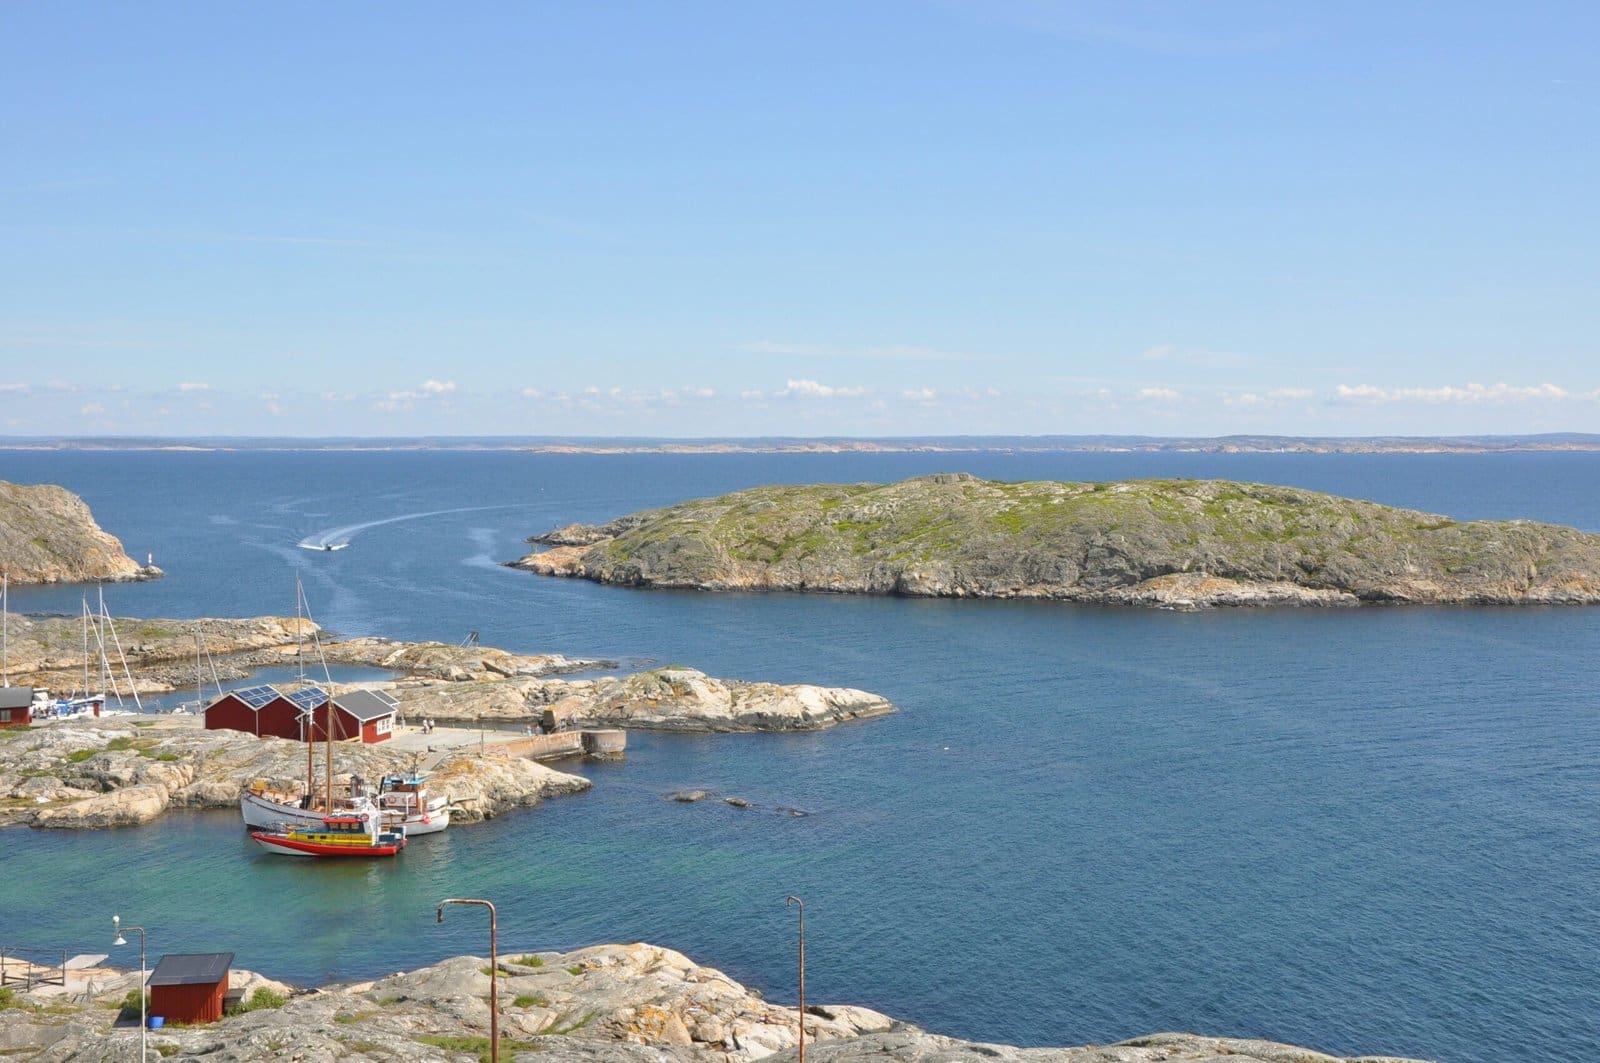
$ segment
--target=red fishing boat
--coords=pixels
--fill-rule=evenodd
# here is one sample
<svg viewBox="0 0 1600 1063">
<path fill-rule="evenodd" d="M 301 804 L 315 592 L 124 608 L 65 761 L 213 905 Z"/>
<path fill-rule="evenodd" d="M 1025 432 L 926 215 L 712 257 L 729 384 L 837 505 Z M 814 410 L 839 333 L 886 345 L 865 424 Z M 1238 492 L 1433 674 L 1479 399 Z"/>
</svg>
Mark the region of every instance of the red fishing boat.
<svg viewBox="0 0 1600 1063">
<path fill-rule="evenodd" d="M 391 831 L 383 829 L 380 816 L 364 814 L 323 816 L 320 826 L 286 824 L 272 830 L 251 831 L 251 836 L 263 849 L 285 855 L 312 857 L 393 857 L 407 844 L 403 830 Z"/>
</svg>

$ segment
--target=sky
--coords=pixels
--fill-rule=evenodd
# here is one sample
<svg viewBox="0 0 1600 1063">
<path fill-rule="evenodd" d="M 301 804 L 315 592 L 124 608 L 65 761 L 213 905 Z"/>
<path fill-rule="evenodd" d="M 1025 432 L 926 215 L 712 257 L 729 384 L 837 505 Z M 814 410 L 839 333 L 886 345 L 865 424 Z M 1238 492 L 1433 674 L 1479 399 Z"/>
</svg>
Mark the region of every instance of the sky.
<svg viewBox="0 0 1600 1063">
<path fill-rule="evenodd" d="M 1095 0 L 831 0 L 640 3 L 11 3 L 0 4 L 0 399 L 0 435 L 286 435 L 876 436 L 973 434 L 1328 435 L 1600 432 L 1600 72 L 1600 3 Z"/>
</svg>

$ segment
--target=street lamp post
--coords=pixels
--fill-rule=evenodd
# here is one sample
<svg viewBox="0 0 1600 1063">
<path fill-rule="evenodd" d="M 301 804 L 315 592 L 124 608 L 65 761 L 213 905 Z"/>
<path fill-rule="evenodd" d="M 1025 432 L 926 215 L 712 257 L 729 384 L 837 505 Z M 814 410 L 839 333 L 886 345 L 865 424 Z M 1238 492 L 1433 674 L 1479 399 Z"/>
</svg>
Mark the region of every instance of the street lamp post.
<svg viewBox="0 0 1600 1063">
<path fill-rule="evenodd" d="M 140 1055 L 141 1063 L 145 1063 L 148 1020 L 146 1013 L 145 983 L 146 979 L 146 952 L 145 929 L 141 926 L 129 926 L 128 930 L 137 931 L 140 937 L 140 977 L 138 989 L 140 1001 Z M 113 946 L 125 946 L 127 942 L 122 933 L 120 915 L 114 915 L 113 922 L 116 933 Z"/>
<path fill-rule="evenodd" d="M 804 1063 L 805 1055 L 805 1032 L 804 1027 L 805 1005 L 805 946 L 804 903 L 799 897 L 791 895 L 786 898 L 785 907 L 798 906 L 798 996 L 799 1032 L 798 1063 Z"/>
<path fill-rule="evenodd" d="M 436 922 L 442 924 L 445 905 L 476 905 L 488 908 L 490 919 L 490 980 L 491 1040 L 490 1051 L 491 1063 L 498 1063 L 499 1038 L 498 1034 L 497 959 L 497 949 L 496 910 L 494 904 L 488 900 L 474 899 L 449 898 L 441 901 L 438 906 Z"/>
</svg>

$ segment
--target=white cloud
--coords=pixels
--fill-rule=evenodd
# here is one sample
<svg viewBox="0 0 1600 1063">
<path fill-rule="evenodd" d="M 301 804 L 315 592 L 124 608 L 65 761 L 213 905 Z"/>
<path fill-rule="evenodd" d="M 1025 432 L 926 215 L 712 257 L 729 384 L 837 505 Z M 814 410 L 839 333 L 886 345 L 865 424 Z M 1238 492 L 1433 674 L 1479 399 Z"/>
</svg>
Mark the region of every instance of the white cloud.
<svg viewBox="0 0 1600 1063">
<path fill-rule="evenodd" d="M 436 401 L 446 408 L 450 407 L 449 398 L 456 390 L 454 381 L 442 381 L 431 379 L 424 380 L 417 390 L 394 390 L 388 392 L 371 404 L 373 409 L 386 412 L 401 412 L 413 410 L 419 401 Z"/>
<path fill-rule="evenodd" d="M 1434 405 L 1452 404 L 1457 405 L 1496 404 L 1566 400 L 1574 396 L 1564 388 L 1548 383 L 1532 386 L 1515 386 L 1502 383 L 1487 385 L 1470 382 L 1463 386 L 1446 385 L 1435 387 L 1386 388 L 1370 385 L 1338 385 L 1335 395 L 1336 400 L 1343 403 L 1364 404 L 1418 403 Z"/>
<path fill-rule="evenodd" d="M 866 389 L 861 387 L 841 387 L 826 385 L 814 380 L 792 378 L 787 380 L 784 388 L 774 394 L 781 397 L 812 398 L 852 398 L 866 395 Z"/>
<path fill-rule="evenodd" d="M 935 389 L 928 387 L 922 387 L 903 390 L 901 394 L 905 398 L 914 401 L 927 403 L 936 400 L 938 394 Z"/>
<path fill-rule="evenodd" d="M 187 381 L 181 382 L 177 385 L 179 392 L 205 392 L 211 390 L 209 383 Z"/>
<path fill-rule="evenodd" d="M 97 416 L 106 413 L 106 408 L 103 404 L 96 402 L 84 403 L 79 408 L 79 414 L 82 416 Z"/>
<path fill-rule="evenodd" d="M 1235 408 L 1276 408 L 1286 403 L 1310 399 L 1315 393 L 1310 389 L 1291 387 L 1282 387 L 1260 392 L 1251 391 L 1222 394 L 1222 401 L 1224 405 Z"/>
<path fill-rule="evenodd" d="M 739 396 L 742 400 L 751 401 L 764 399 L 764 393 L 759 389 L 747 389 L 740 392 Z"/>
<path fill-rule="evenodd" d="M 545 397 L 545 392 L 541 389 L 533 387 L 527 387 L 522 389 L 521 394 L 524 398 L 533 399 L 541 399 Z"/>
<path fill-rule="evenodd" d="M 1143 387 L 1135 395 L 1138 400 L 1148 402 L 1169 403 L 1179 401 L 1184 396 L 1176 390 L 1165 387 Z"/>
<path fill-rule="evenodd" d="M 30 391 L 30 385 L 23 383 L 8 383 L 6 384 L 0 384 L 0 393 L 24 393 Z"/>
</svg>

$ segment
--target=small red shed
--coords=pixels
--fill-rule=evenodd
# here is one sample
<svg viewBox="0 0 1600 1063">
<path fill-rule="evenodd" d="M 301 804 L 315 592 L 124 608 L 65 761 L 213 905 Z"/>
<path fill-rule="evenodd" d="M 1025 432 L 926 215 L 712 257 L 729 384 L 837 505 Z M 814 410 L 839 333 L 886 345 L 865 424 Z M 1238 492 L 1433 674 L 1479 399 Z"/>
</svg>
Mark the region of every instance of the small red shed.
<svg viewBox="0 0 1600 1063">
<path fill-rule="evenodd" d="M 284 696 L 269 684 L 230 691 L 213 700 L 203 711 L 206 729 L 228 729 L 259 736 L 264 733 L 273 734 L 278 732 L 262 730 L 261 709 L 274 702 L 283 700 Z M 281 737 L 298 737 L 294 733 Z"/>
<path fill-rule="evenodd" d="M 149 1015 L 162 1017 L 168 1022 L 191 1024 L 216 1022 L 222 1017 L 225 999 L 229 986 L 229 971 L 234 953 L 168 954 L 163 956 L 149 978 Z"/>
<path fill-rule="evenodd" d="M 381 691 L 357 690 L 334 696 L 333 701 L 333 736 L 335 740 L 358 740 L 368 744 L 385 741 L 392 737 L 398 703 L 392 695 Z M 327 715 L 324 702 L 320 701 L 308 708 L 312 722 L 313 740 L 324 741 Z"/>
<path fill-rule="evenodd" d="M 0 727 L 23 726 L 31 724 L 31 710 L 34 694 L 33 687 L 5 686 L 0 688 Z"/>
</svg>

